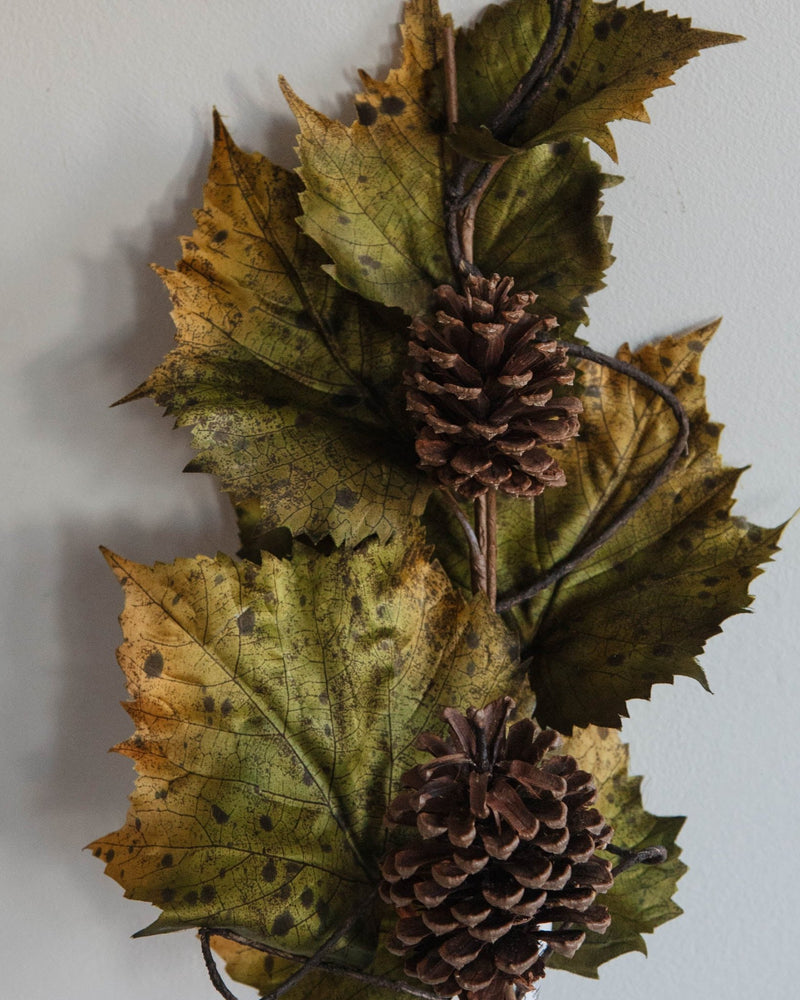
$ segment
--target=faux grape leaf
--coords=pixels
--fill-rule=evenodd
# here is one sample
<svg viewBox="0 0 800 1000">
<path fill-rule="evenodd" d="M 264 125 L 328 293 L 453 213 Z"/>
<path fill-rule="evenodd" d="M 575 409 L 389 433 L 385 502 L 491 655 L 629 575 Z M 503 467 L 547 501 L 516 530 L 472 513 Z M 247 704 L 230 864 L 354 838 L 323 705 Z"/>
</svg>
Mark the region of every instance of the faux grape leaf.
<svg viewBox="0 0 800 1000">
<path fill-rule="evenodd" d="M 600 215 L 602 190 L 619 180 L 604 174 L 589 156 L 587 142 L 573 141 L 538 147 L 524 152 L 507 163 L 488 191 L 477 213 L 475 236 L 475 259 L 485 272 L 514 276 L 518 290 L 534 290 L 537 295 L 537 308 L 554 314 L 559 318 L 561 336 L 573 333 L 578 323 L 586 321 L 586 296 L 604 287 L 603 275 L 613 261 L 609 246 L 610 217 Z"/>
<path fill-rule="evenodd" d="M 431 98 L 431 72 L 442 57 L 444 22 L 436 0 L 411 0 L 405 5 L 403 63 L 382 82 L 362 74 L 365 91 L 356 101 L 358 120 L 349 127 L 330 119 L 305 104 L 284 83 L 284 92 L 301 128 L 299 151 L 306 190 L 301 197 L 304 213 L 301 224 L 305 232 L 319 243 L 335 262 L 332 272 L 339 283 L 370 299 L 414 313 L 426 309 L 433 286 L 450 279 L 450 267 L 444 242 L 441 116 Z"/>
<path fill-rule="evenodd" d="M 300 125 L 301 176 L 304 182 L 302 228 L 334 258 L 333 274 L 341 284 L 365 297 L 415 313 L 427 308 L 432 286 L 452 279 L 444 241 L 443 196 L 444 160 L 440 57 L 443 22 L 432 0 L 415 0 L 406 7 L 404 62 L 383 84 L 364 75 L 366 90 L 357 100 L 358 120 L 349 127 L 329 119 L 306 105 L 286 87 L 287 97 Z M 608 220 L 598 217 L 601 189 L 608 183 L 580 143 L 561 143 L 524 153 L 506 165 L 482 202 L 476 225 L 475 261 L 487 273 L 498 271 L 514 276 L 520 288 L 536 290 L 544 307 L 555 313 L 569 334 L 584 317 L 585 295 L 601 287 L 603 273 L 612 260 L 608 245 Z"/>
<path fill-rule="evenodd" d="M 204 207 L 197 215 L 198 229 L 183 244 L 184 255 L 175 272 L 161 272 L 173 300 L 178 344 L 156 371 L 128 399 L 151 396 L 177 418 L 177 424 L 190 426 L 198 456 L 188 469 L 214 473 L 239 506 L 258 501 L 261 532 L 283 526 L 316 539 L 329 532 L 336 542 L 356 542 L 374 532 L 384 539 L 421 512 L 428 494 L 427 482 L 413 469 L 413 459 L 398 462 L 393 452 L 414 451 L 396 435 L 399 388 L 407 343 L 405 316 L 364 302 L 321 272 L 326 255 L 297 229 L 299 179 L 258 155 L 242 153 L 234 144 L 219 117 L 215 115 L 215 143 Z"/>
<path fill-rule="evenodd" d="M 135 735 L 116 749 L 135 760 L 138 776 L 125 826 L 90 845 L 129 896 L 159 905 L 163 913 L 144 934 L 195 926 L 233 930 L 294 955 L 309 955 L 338 926 L 375 882 L 387 835 L 382 819 L 403 771 L 416 762 L 415 736 L 435 725 L 444 705 L 477 704 L 524 685 L 506 628 L 481 599 L 466 601 L 456 593 L 417 533 L 381 544 L 374 538 L 355 550 L 339 549 L 327 558 L 300 546 L 290 563 L 265 554 L 263 565 L 202 557 L 145 567 L 108 554 L 107 559 L 125 588 L 124 641 L 118 653 L 132 699 L 127 707 L 136 724 Z"/>
<path fill-rule="evenodd" d="M 709 421 L 699 369 L 700 355 L 715 329 L 716 323 L 646 347 L 633 356 L 625 346 L 619 354 L 674 390 L 692 421 L 688 458 L 681 460 L 669 479 L 600 550 L 559 583 L 507 613 L 520 630 L 524 650 L 531 657 L 530 680 L 537 697 L 537 719 L 564 732 L 591 724 L 618 727 L 630 698 L 648 698 L 654 683 L 671 683 L 676 674 L 706 681 L 696 659 L 708 638 L 718 633 L 723 619 L 748 607 L 748 585 L 775 551 L 782 528 L 763 529 L 731 515 L 732 493 L 740 471 L 723 467 L 717 448 L 721 427 Z M 518 592 L 601 534 L 648 483 L 673 443 L 677 428 L 671 411 L 662 399 L 620 373 L 581 361 L 584 410 L 579 438 L 560 453 L 559 460 L 566 471 L 567 487 L 548 490 L 532 504 L 514 500 L 498 503 L 498 581 L 501 594 Z M 450 518 L 450 531 L 440 531 L 447 515 L 437 506 L 432 514 L 438 526 L 439 555 L 452 577 L 467 587 L 469 576 L 456 522 Z"/>
<path fill-rule="evenodd" d="M 614 730 L 591 727 L 577 732 L 565 744 L 565 751 L 577 759 L 581 767 L 594 775 L 599 792 L 597 807 L 614 828 L 614 844 L 625 849 L 638 850 L 653 846 L 664 846 L 668 852 L 666 862 L 656 866 L 641 865 L 620 874 L 612 888 L 602 899 L 612 915 L 611 925 L 604 935 L 588 931 L 586 941 L 571 960 L 554 955 L 549 962 L 550 966 L 593 978 L 598 978 L 597 968 L 602 964 L 629 951 L 648 952 L 642 934 L 651 933 L 660 925 L 683 912 L 672 900 L 678 879 L 686 872 L 686 866 L 678 859 L 681 852 L 675 841 L 684 822 L 684 817 L 657 817 L 644 810 L 641 794 L 641 777 L 628 776 L 629 750 Z"/>
<path fill-rule="evenodd" d="M 558 78 L 539 99 L 512 139 L 515 145 L 560 141 L 577 135 L 589 138 L 616 160 L 616 147 L 607 123 L 622 119 L 649 122 L 644 102 L 657 89 L 671 85 L 671 75 L 706 48 L 738 41 L 740 36 L 692 28 L 690 20 L 646 9 L 642 2 L 631 8 L 618 7 L 617 2 L 601 3 L 583 0 L 582 14 L 566 62 Z M 549 23 L 549 5 L 522 0 L 511 0 L 501 5 L 490 5 L 472 28 L 458 33 L 456 51 L 461 121 L 476 128 L 488 122 L 532 64 L 546 36 Z"/>
</svg>

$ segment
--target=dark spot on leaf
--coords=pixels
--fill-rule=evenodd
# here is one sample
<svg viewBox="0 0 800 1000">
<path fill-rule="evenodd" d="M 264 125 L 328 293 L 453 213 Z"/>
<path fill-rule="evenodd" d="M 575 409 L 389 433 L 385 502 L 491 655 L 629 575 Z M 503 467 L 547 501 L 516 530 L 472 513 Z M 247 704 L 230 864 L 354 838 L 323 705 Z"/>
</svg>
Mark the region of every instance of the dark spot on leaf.
<svg viewBox="0 0 800 1000">
<path fill-rule="evenodd" d="M 715 576 L 709 576 L 703 579 L 703 584 L 712 587 L 716 585 L 720 582 L 720 578 Z"/>
<path fill-rule="evenodd" d="M 466 636 L 466 643 L 469 649 L 477 649 L 480 644 L 480 638 L 478 634 L 474 631 L 470 631 Z"/>
<path fill-rule="evenodd" d="M 567 141 L 563 141 L 553 145 L 552 151 L 555 156 L 563 156 L 569 153 L 571 149 L 571 144 Z"/>
<path fill-rule="evenodd" d="M 602 62 L 598 62 L 597 66 L 598 70 L 601 74 L 605 72 L 607 68 L 606 64 Z"/>
<path fill-rule="evenodd" d="M 271 931 L 272 935 L 279 937 L 285 936 L 294 925 L 294 919 L 288 911 L 285 911 L 277 917 L 273 923 Z"/>
<path fill-rule="evenodd" d="M 549 271 L 540 277 L 537 283 L 539 287 L 552 288 L 556 286 L 560 278 L 559 272 Z"/>
<path fill-rule="evenodd" d="M 671 645 L 664 642 L 653 647 L 652 652 L 654 656 L 662 658 L 671 657 L 674 653 L 674 647 Z"/>
<path fill-rule="evenodd" d="M 214 698 L 210 696 L 206 696 L 203 701 L 204 710 L 209 713 L 213 712 L 215 707 L 215 703 Z"/>
<path fill-rule="evenodd" d="M 751 526 L 747 533 L 747 537 L 750 541 L 758 543 L 762 541 L 762 533 L 756 526 Z"/>
<path fill-rule="evenodd" d="M 331 853 L 332 849 L 331 845 L 327 843 L 321 843 L 320 848 L 323 853 Z"/>
<path fill-rule="evenodd" d="M 360 174 L 357 178 L 357 182 L 362 184 L 367 182 L 368 178 L 366 175 Z"/>
<path fill-rule="evenodd" d="M 660 356 L 659 360 L 661 364 L 665 369 L 669 369 L 673 366 L 673 360 L 666 356 Z"/>
<path fill-rule="evenodd" d="M 169 903 L 173 901 L 175 896 L 175 892 L 174 889 L 168 887 L 161 890 L 161 901 L 164 903 Z"/>
<path fill-rule="evenodd" d="M 308 310 L 304 309 L 297 312 L 294 319 L 296 327 L 306 330 L 313 330 L 316 328 L 314 320 Z"/>
<path fill-rule="evenodd" d="M 364 126 L 370 126 L 374 124 L 377 119 L 377 111 L 373 106 L 366 102 L 361 102 L 357 101 L 355 106 L 359 123 Z"/>
<path fill-rule="evenodd" d="M 282 885 L 280 889 L 277 894 L 278 898 L 282 901 L 286 901 L 290 898 L 291 894 L 291 885 L 287 883 L 287 884 Z"/>
<path fill-rule="evenodd" d="M 96 848 L 94 852 L 93 851 L 94 856 L 99 858 L 102 854 L 102 848 L 98 847 L 99 848 Z"/>
<path fill-rule="evenodd" d="M 261 872 L 261 876 L 264 881 L 270 883 L 274 881 L 277 876 L 277 871 L 276 866 L 273 860 L 269 860 L 263 867 Z"/>
<path fill-rule="evenodd" d="M 114 859 L 115 853 L 114 849 L 109 849 L 106 853 L 105 858 L 107 863 L 109 863 Z"/>
<path fill-rule="evenodd" d="M 380 107 L 381 111 L 389 115 L 394 116 L 401 114 L 405 110 L 406 104 L 401 98 L 394 96 L 388 96 L 383 98 Z"/>
<path fill-rule="evenodd" d="M 709 423 L 706 424 L 704 429 L 706 433 L 710 436 L 715 438 L 720 436 L 720 429 L 719 425 Z"/>
<path fill-rule="evenodd" d="M 322 923 L 326 922 L 330 913 L 330 906 L 327 900 L 320 900 L 317 906 L 317 913 Z"/>
<path fill-rule="evenodd" d="M 696 381 L 694 374 L 690 372 L 684 372 L 681 377 L 685 383 L 690 385 L 694 385 Z"/>
<path fill-rule="evenodd" d="M 167 853 L 162 856 L 161 863 L 162 868 L 168 868 L 172 867 L 174 860 L 172 853 Z"/>
<path fill-rule="evenodd" d="M 583 394 L 590 397 L 594 397 L 598 398 L 602 395 L 600 387 L 596 385 L 591 385 L 585 389 Z"/>
<path fill-rule="evenodd" d="M 314 781 L 312 776 L 308 769 L 304 769 L 304 773 L 302 778 L 302 782 L 307 788 L 313 785 Z"/>
<path fill-rule="evenodd" d="M 142 824 L 140 818 L 136 817 L 134 824 L 136 830 L 140 832 Z"/>
<path fill-rule="evenodd" d="M 335 505 L 347 510 L 352 510 L 358 502 L 358 495 L 353 491 L 346 487 L 337 491 L 335 499 Z"/>
<path fill-rule="evenodd" d="M 620 666 L 624 662 L 625 658 L 624 654 L 620 653 L 610 655 L 607 659 L 607 664 L 613 666 Z"/>
<path fill-rule="evenodd" d="M 699 592 L 697 596 L 699 600 L 703 601 L 707 600 L 712 596 L 708 590 L 704 590 Z"/>
<path fill-rule="evenodd" d="M 205 885 L 200 892 L 200 901 L 205 904 L 211 903 L 216 897 L 216 888 L 212 885 Z"/>
<path fill-rule="evenodd" d="M 748 567 L 740 567 L 738 571 L 739 576 L 745 580 L 749 580 L 752 575 L 752 570 Z"/>
<path fill-rule="evenodd" d="M 594 25 L 594 35 L 598 40 L 603 41 L 609 37 L 610 31 L 610 24 L 606 21 L 601 21 Z"/>
<path fill-rule="evenodd" d="M 227 239 L 228 235 L 228 231 L 224 229 L 221 229 L 214 235 L 213 240 L 214 243 L 222 243 Z"/>
<path fill-rule="evenodd" d="M 701 353 L 705 347 L 701 341 L 693 340 L 688 343 L 689 349 L 696 353 Z"/>
<path fill-rule="evenodd" d="M 467 664 L 465 669 L 468 676 L 472 677 L 475 673 L 476 669 L 476 664 L 471 659 Z"/>
<path fill-rule="evenodd" d="M 233 705 L 230 699 L 226 698 L 223 702 L 220 708 L 221 716 L 226 717 L 230 715 L 233 709 Z"/>
<path fill-rule="evenodd" d="M 727 511 L 721 509 L 716 511 L 714 515 L 716 519 L 720 521 L 724 521 L 728 519 Z"/>
<path fill-rule="evenodd" d="M 359 262 L 368 268 L 376 270 L 381 268 L 381 263 L 368 254 L 363 254 L 358 257 Z"/>
<path fill-rule="evenodd" d="M 351 219 L 347 215 L 341 214 L 338 217 L 338 221 L 340 225 L 347 225 L 351 224 Z"/>
<path fill-rule="evenodd" d="M 314 898 L 313 890 L 309 887 L 305 888 L 300 897 L 300 901 L 304 908 L 308 908 L 312 905 Z"/>
<path fill-rule="evenodd" d="M 566 100 L 569 96 L 569 92 L 566 88 L 562 87 L 558 87 L 555 92 L 555 96 L 557 100 L 561 101 Z"/>
<path fill-rule="evenodd" d="M 194 889 L 185 894 L 183 898 L 185 902 L 191 905 L 195 905 L 198 901 L 198 893 Z"/>
<path fill-rule="evenodd" d="M 678 504 L 682 502 L 683 501 L 683 497 L 681 493 L 680 492 L 675 494 L 673 498 L 673 504 Z"/>
<path fill-rule="evenodd" d="M 707 490 L 711 490 L 715 489 L 718 484 L 718 480 L 714 477 L 710 476 L 706 476 L 703 481 L 703 487 Z"/>
<path fill-rule="evenodd" d="M 362 598 L 358 595 L 353 595 L 351 599 L 351 606 L 352 610 L 356 613 L 361 613 L 363 606 Z"/>
<path fill-rule="evenodd" d="M 144 666 L 144 671 L 147 676 L 153 678 L 159 677 L 162 673 L 164 665 L 163 657 L 161 653 L 157 651 L 150 654 L 145 661 Z"/>
<path fill-rule="evenodd" d="M 177 594 L 176 594 L 172 601 L 172 605 L 173 607 L 178 604 L 181 599 L 181 595 Z"/>
<path fill-rule="evenodd" d="M 270 817 L 266 814 L 262 814 L 259 818 L 259 824 L 262 829 L 267 832 L 272 831 L 273 827 L 273 823 Z"/>
<path fill-rule="evenodd" d="M 574 72 L 570 68 L 565 66 L 561 70 L 560 75 L 566 84 L 571 84 L 574 80 Z"/>
<path fill-rule="evenodd" d="M 611 28 L 615 31 L 619 31 L 624 25 L 626 23 L 627 17 L 626 13 L 622 10 L 617 10 L 611 18 Z"/>
<path fill-rule="evenodd" d="M 324 726 L 324 734 L 329 738 L 332 734 L 332 730 L 329 724 L 326 723 Z"/>
<path fill-rule="evenodd" d="M 211 809 L 212 815 L 216 822 L 221 825 L 227 822 L 230 818 L 228 814 L 215 803 L 213 803 Z"/>
<path fill-rule="evenodd" d="M 318 697 L 319 702 L 324 705 L 328 705 L 330 700 L 327 692 L 321 692 Z"/>
<path fill-rule="evenodd" d="M 255 608 L 249 607 L 240 614 L 237 622 L 239 631 L 241 635 L 249 635 L 253 632 L 255 624 Z"/>
<path fill-rule="evenodd" d="M 168 793 L 168 789 L 161 789 L 155 793 L 155 799 L 160 800 L 166 800 Z"/>
</svg>

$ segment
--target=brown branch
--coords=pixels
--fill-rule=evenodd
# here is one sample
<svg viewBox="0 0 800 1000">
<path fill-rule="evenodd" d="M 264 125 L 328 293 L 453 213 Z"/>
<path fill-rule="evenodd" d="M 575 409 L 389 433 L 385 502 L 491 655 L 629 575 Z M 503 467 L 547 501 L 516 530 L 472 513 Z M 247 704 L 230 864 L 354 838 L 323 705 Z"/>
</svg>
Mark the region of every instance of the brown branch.
<svg viewBox="0 0 800 1000">
<path fill-rule="evenodd" d="M 462 510 L 457 500 L 449 490 L 442 489 L 441 494 L 445 502 L 452 510 L 459 522 L 464 533 L 469 547 L 472 591 L 474 595 L 480 591 L 480 580 L 482 573 L 483 556 L 477 536 L 469 520 Z"/>
<path fill-rule="evenodd" d="M 453 132 L 458 121 L 458 102 L 455 45 L 455 35 L 451 18 L 448 15 L 444 29 L 444 64 L 445 86 L 445 99 L 447 126 L 447 132 Z"/>
<path fill-rule="evenodd" d="M 213 936 L 224 938 L 265 953 L 292 960 L 298 962 L 298 956 L 250 940 L 244 936 L 229 930 L 201 929 L 200 934 L 201 944 L 204 958 L 210 979 L 216 990 L 227 1000 L 239 1000 L 227 987 L 220 974 L 210 947 L 209 939 Z M 442 1000 L 435 995 L 411 984 L 397 982 L 384 977 L 376 976 L 358 970 L 321 961 L 317 961 L 312 967 L 331 975 L 340 975 L 401 994 L 419 997 L 423 1000 Z M 299 980 L 295 973 L 271 994 L 260 1000 L 267 1000 L 281 995 Z M 304 963 L 303 969 L 313 961 L 316 955 Z"/>
<path fill-rule="evenodd" d="M 486 494 L 474 499 L 474 513 L 475 527 L 481 558 L 478 567 L 477 581 L 479 592 L 488 593 L 487 567 L 487 503 Z"/>
<path fill-rule="evenodd" d="M 636 866 L 641 865 L 653 866 L 664 863 L 668 857 L 668 850 L 663 846 L 653 846 L 638 850 L 620 848 L 612 844 L 608 844 L 604 849 L 622 859 L 612 870 L 612 875 L 615 877 Z"/>
<path fill-rule="evenodd" d="M 640 383 L 660 397 L 670 406 L 678 424 L 678 432 L 670 451 L 645 488 L 613 521 L 597 538 L 574 555 L 555 564 L 549 572 L 519 592 L 504 596 L 497 604 L 497 611 L 507 611 L 553 585 L 573 571 L 602 547 L 653 495 L 670 475 L 680 456 L 688 451 L 688 442 L 690 431 L 689 419 L 682 404 L 670 389 L 634 365 L 595 351 L 583 345 L 569 344 L 568 353 L 615 370 Z"/>
<path fill-rule="evenodd" d="M 486 546 L 485 550 L 486 568 L 487 594 L 490 606 L 494 611 L 496 604 L 497 590 L 497 489 L 490 488 L 486 496 Z"/>
</svg>

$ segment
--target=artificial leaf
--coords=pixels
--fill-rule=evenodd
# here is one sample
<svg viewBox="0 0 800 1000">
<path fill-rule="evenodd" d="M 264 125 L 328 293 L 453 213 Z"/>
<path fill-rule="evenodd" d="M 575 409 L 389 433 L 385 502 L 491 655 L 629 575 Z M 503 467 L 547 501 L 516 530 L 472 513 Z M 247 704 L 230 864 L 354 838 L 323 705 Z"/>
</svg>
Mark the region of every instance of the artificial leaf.
<svg viewBox="0 0 800 1000">
<path fill-rule="evenodd" d="M 518 290 L 533 290 L 537 295 L 537 309 L 552 313 L 559 319 L 561 336 L 572 334 L 579 322 L 586 322 L 586 296 L 603 287 L 603 275 L 613 261 L 608 240 L 611 219 L 600 215 L 602 190 L 619 180 L 603 173 L 591 159 L 585 142 L 573 141 L 538 147 L 525 151 L 508 162 L 490 187 L 478 211 L 475 232 L 475 258 L 484 272 L 513 276 Z M 535 211 L 529 207 L 531 198 L 535 200 Z"/>
<path fill-rule="evenodd" d="M 147 567 L 107 554 L 127 596 L 122 621 L 125 640 L 118 653 L 133 701 L 128 705 L 137 733 L 116 749 L 134 759 L 139 774 L 125 827 L 90 845 L 129 896 L 155 903 L 163 912 L 146 934 L 196 926 L 233 930 L 294 955 L 311 955 L 374 885 L 387 838 L 382 819 L 403 771 L 416 762 L 415 737 L 435 724 L 443 706 L 479 703 L 524 686 L 505 626 L 480 597 L 467 602 L 455 592 L 439 566 L 429 562 L 423 538 L 417 533 L 382 544 L 374 539 L 354 550 L 338 549 L 327 558 L 298 546 L 291 563 L 266 555 L 262 565 L 201 557 Z"/>
<path fill-rule="evenodd" d="M 748 585 L 775 550 L 782 528 L 762 529 L 730 514 L 732 494 L 739 472 L 723 466 L 717 450 L 720 426 L 709 421 L 699 369 L 700 355 L 717 326 L 713 324 L 646 347 L 633 356 L 625 346 L 617 353 L 672 389 L 686 408 L 691 424 L 688 458 L 681 459 L 666 483 L 600 549 L 563 580 L 508 612 L 520 631 L 525 653 L 531 657 L 530 680 L 537 697 L 537 719 L 563 732 L 591 724 L 618 727 L 630 698 L 648 698 L 653 684 L 670 682 L 678 674 L 706 682 L 696 659 L 708 638 L 720 631 L 720 622 L 749 605 Z M 548 490 L 531 504 L 513 500 L 498 502 L 498 583 L 502 595 L 518 592 L 600 535 L 648 483 L 675 441 L 676 422 L 665 401 L 623 374 L 586 362 L 580 362 L 584 407 L 580 436 L 558 455 L 567 477 L 567 487 Z M 469 575 L 455 520 L 449 519 L 450 531 L 439 535 L 439 555 L 452 577 L 467 586 Z M 440 526 L 448 516 L 438 505 L 431 515 Z"/>
<path fill-rule="evenodd" d="M 642 2 L 631 8 L 618 7 L 617 2 L 601 3 L 584 0 L 581 16 L 565 65 L 516 131 L 512 140 L 516 145 L 553 142 L 580 135 L 591 139 L 616 160 L 616 148 L 607 123 L 621 119 L 649 121 L 644 102 L 656 89 L 671 85 L 671 76 L 703 49 L 740 40 L 739 36 L 693 28 L 689 19 L 647 10 Z M 456 50 L 461 117 L 464 122 L 478 127 L 490 120 L 532 64 L 546 36 L 550 19 L 549 4 L 527 0 L 511 0 L 501 5 L 491 5 L 471 29 L 459 31 Z"/>
<path fill-rule="evenodd" d="M 406 319 L 398 312 L 378 308 L 349 293 L 320 271 L 327 258 L 318 246 L 298 231 L 294 220 L 299 211 L 297 177 L 256 154 L 245 154 L 235 146 L 219 117 L 215 115 L 215 143 L 204 207 L 197 215 L 198 227 L 191 239 L 183 240 L 184 256 L 175 272 L 161 272 L 172 296 L 178 344 L 156 371 L 128 399 L 150 396 L 176 416 L 178 425 L 190 425 L 198 455 L 189 470 L 213 472 L 240 507 L 257 502 L 260 533 L 282 527 L 317 538 L 329 533 L 336 543 L 356 542 L 374 532 L 384 539 L 423 510 L 429 487 L 409 462 L 397 462 L 392 453 L 408 447 L 398 435 L 399 387 L 407 344 Z"/>
<path fill-rule="evenodd" d="M 304 213 L 301 224 L 305 232 L 319 243 L 335 262 L 332 271 L 337 281 L 367 298 L 414 313 L 426 309 L 433 286 L 450 279 L 450 266 L 444 241 L 441 115 L 431 97 L 431 72 L 442 56 L 444 22 L 436 0 L 411 0 L 405 6 L 403 63 L 382 82 L 362 74 L 365 91 L 356 101 L 358 120 L 349 127 L 330 119 L 305 104 L 284 83 L 284 91 L 301 128 L 299 151 L 306 190 L 301 197 Z"/>
<path fill-rule="evenodd" d="M 565 752 L 575 757 L 582 769 L 590 772 L 596 780 L 598 791 L 597 807 L 614 829 L 614 844 L 625 849 L 637 851 L 654 845 L 667 848 L 667 860 L 658 866 L 641 865 L 620 874 L 611 889 L 602 899 L 612 917 L 610 928 L 604 934 L 588 931 L 587 939 L 572 959 L 566 960 L 555 954 L 549 961 L 550 966 L 594 978 L 600 965 L 622 954 L 632 951 L 647 952 L 642 934 L 653 932 L 656 927 L 679 915 L 682 911 L 672 900 L 678 879 L 686 872 L 686 866 L 678 859 L 681 852 L 675 841 L 684 822 L 684 817 L 657 817 L 644 810 L 641 794 L 641 777 L 629 777 L 629 751 L 615 730 L 591 727 L 577 732 L 565 743 Z"/>
</svg>

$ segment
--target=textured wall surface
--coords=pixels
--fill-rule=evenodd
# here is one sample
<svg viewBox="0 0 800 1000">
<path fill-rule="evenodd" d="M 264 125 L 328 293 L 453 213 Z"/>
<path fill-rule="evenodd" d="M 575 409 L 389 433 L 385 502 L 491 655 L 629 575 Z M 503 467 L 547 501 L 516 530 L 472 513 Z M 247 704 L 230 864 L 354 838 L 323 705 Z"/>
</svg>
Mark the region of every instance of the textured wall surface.
<svg viewBox="0 0 800 1000">
<path fill-rule="evenodd" d="M 2 339 L 3 480 L 0 625 L 0 880 L 3 995 L 24 1000 L 195 1000 L 213 996 L 192 934 L 131 942 L 129 935 L 152 919 L 150 906 L 128 902 L 81 846 L 122 822 L 132 777 L 129 762 L 104 750 L 129 734 L 122 680 L 114 661 L 120 593 L 95 549 L 100 542 L 142 562 L 237 548 L 231 517 L 210 478 L 178 473 L 190 456 L 187 440 L 147 402 L 112 411 L 106 407 L 143 378 L 172 342 L 167 298 L 147 264 L 175 262 L 178 234 L 190 231 L 210 150 L 210 109 L 217 105 L 239 143 L 291 164 L 294 129 L 275 82 L 283 71 L 300 95 L 329 113 L 346 115 L 358 65 L 383 71 L 396 54 L 396 0 L 135 0 L 6 0 L 1 38 L 3 141 L 0 145 L 3 209 L 0 327 Z M 675 0 L 672 8 L 701 26 L 745 34 L 749 42 L 704 53 L 648 104 L 653 124 L 615 126 L 624 184 L 607 195 L 618 262 L 592 305 L 589 335 L 599 348 L 646 341 L 724 312 L 725 321 L 704 362 L 713 416 L 726 423 L 722 452 L 731 464 L 749 464 L 736 510 L 765 525 L 785 519 L 800 501 L 797 328 L 798 128 L 798 9 L 793 0 Z M 690 868 L 677 897 L 686 914 L 652 936 L 649 960 L 634 954 L 609 965 L 598 984 L 555 973 L 545 983 L 542 1000 L 652 1000 L 793 995 L 797 972 L 792 851 L 800 814 L 793 778 L 798 768 L 800 533 L 792 525 L 776 563 L 754 584 L 756 616 L 733 619 L 709 645 L 704 662 L 715 696 L 688 681 L 656 689 L 651 703 L 634 702 L 625 732 L 652 811 L 690 816 L 682 841 Z M 462 20 L 478 10 L 477 0 L 459 0 L 454 11 Z"/>
</svg>

